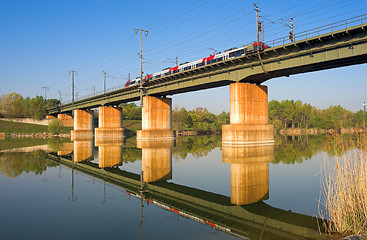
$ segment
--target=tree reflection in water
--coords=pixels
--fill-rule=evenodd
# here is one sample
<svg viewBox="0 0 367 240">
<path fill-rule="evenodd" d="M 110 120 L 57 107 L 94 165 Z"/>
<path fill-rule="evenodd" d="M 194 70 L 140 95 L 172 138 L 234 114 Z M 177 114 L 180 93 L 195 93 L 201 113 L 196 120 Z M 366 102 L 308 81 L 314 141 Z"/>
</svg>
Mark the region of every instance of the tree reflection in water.
<svg viewBox="0 0 367 240">
<path fill-rule="evenodd" d="M 315 155 L 321 152 L 325 151 L 331 156 L 339 156 L 355 146 L 354 142 L 358 140 L 354 135 L 341 135 L 337 137 L 330 135 L 311 135 L 289 136 L 275 135 L 274 160 L 270 163 L 275 164 L 281 163 L 286 164 L 302 163 L 305 160 L 309 160 Z M 6 152 L 0 153 L 0 172 L 9 177 L 17 177 L 23 172 L 33 172 L 40 175 L 48 166 L 53 167 L 57 164 L 46 160 L 44 151 L 37 151 L 32 153 Z M 177 161 L 181 159 L 186 159 L 189 154 L 196 157 L 205 156 L 214 149 L 222 147 L 221 139 L 221 135 L 206 135 L 202 136 L 188 136 L 178 137 L 176 141 L 176 146 L 172 148 L 172 152 L 173 158 Z M 123 162 L 134 162 L 142 159 L 142 150 L 133 146 L 123 146 Z M 62 151 L 68 141 L 64 139 L 49 139 L 48 144 L 53 151 Z M 71 149 L 65 152 L 71 153 Z"/>
<path fill-rule="evenodd" d="M 10 178 L 14 178 L 20 176 L 24 172 L 28 173 L 31 172 L 35 173 L 36 175 L 41 174 L 49 167 L 55 167 L 59 165 L 52 161 L 46 159 L 46 153 L 39 150 L 31 153 L 10 152 L 4 153 L 0 153 L 0 172 L 4 175 Z"/>
</svg>

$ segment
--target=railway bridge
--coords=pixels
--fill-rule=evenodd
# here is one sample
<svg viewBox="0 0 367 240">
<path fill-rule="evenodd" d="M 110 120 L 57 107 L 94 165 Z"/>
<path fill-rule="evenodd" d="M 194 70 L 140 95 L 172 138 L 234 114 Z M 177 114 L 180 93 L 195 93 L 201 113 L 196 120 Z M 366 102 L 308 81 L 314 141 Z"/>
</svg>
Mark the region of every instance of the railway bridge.
<svg viewBox="0 0 367 240">
<path fill-rule="evenodd" d="M 122 109 L 117 106 L 120 104 L 140 100 L 140 90 L 144 92 L 143 97 L 142 130 L 138 132 L 137 138 L 141 140 L 161 140 L 174 138 L 171 120 L 172 99 L 166 96 L 182 93 L 230 85 L 230 125 L 223 125 L 222 132 L 223 145 L 233 145 L 253 143 L 271 144 L 274 138 L 272 125 L 268 125 L 267 98 L 268 89 L 263 83 L 269 79 L 297 74 L 366 63 L 367 59 L 367 14 L 357 17 L 310 30 L 294 35 L 295 39 L 291 41 L 287 38 L 283 38 L 266 43 L 272 47 L 263 51 L 244 55 L 165 76 L 145 82 L 142 89 L 137 85 L 119 89 L 58 106 L 47 110 L 50 118 L 57 117 L 65 122 L 69 120 L 73 123 L 74 127 L 73 135 L 93 134 L 92 113 L 91 109 L 99 107 L 99 127 L 95 129 L 95 136 L 123 136 L 122 123 Z M 74 111 L 74 120 L 70 115 Z"/>
</svg>

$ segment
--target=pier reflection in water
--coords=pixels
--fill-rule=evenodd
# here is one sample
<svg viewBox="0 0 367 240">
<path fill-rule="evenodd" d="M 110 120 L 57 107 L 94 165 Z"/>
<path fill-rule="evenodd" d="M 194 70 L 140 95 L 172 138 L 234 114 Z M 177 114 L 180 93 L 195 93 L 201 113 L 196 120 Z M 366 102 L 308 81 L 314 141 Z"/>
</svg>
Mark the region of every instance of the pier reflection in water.
<svg viewBox="0 0 367 240">
<path fill-rule="evenodd" d="M 123 161 L 123 143 L 124 145 L 123 139 L 119 138 L 96 138 L 95 140 L 95 144 L 98 148 L 98 153 L 99 167 L 102 168 L 121 166 Z"/>
<path fill-rule="evenodd" d="M 73 149 L 74 153 L 73 157 L 73 161 L 75 162 L 92 161 L 94 158 L 94 149 L 93 136 L 72 136 L 71 140 L 72 140 L 74 144 Z"/>
<path fill-rule="evenodd" d="M 164 141 L 137 141 L 137 147 L 142 149 L 142 160 L 143 182 L 151 182 L 169 180 L 172 178 L 172 149 L 175 145 L 175 140 L 166 140 Z"/>
<path fill-rule="evenodd" d="M 57 151 L 57 155 L 60 156 L 72 154 L 72 153 L 74 150 L 74 143 L 72 142 L 68 143 L 63 143 L 63 144 L 59 150 Z"/>
<path fill-rule="evenodd" d="M 253 146 L 223 146 L 222 151 L 222 161 L 231 165 L 230 169 L 231 201 L 232 204 L 240 205 L 249 204 L 268 199 L 269 185 L 269 164 L 274 158 L 274 145 L 255 145 Z"/>
</svg>

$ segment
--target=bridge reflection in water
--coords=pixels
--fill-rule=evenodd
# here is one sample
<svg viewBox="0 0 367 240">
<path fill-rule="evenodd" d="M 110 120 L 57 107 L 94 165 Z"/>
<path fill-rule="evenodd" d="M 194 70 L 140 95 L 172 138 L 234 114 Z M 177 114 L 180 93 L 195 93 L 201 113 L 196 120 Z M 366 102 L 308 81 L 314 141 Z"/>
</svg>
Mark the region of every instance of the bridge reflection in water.
<svg viewBox="0 0 367 240">
<path fill-rule="evenodd" d="M 172 178 L 172 153 L 173 141 L 160 143 L 152 142 L 138 142 L 138 147 L 142 149 L 142 162 L 143 176 L 116 168 L 110 168 L 121 163 L 122 145 L 121 139 L 119 143 L 100 143 L 95 142 L 99 148 L 99 158 L 103 163 L 97 164 L 89 161 L 79 162 L 73 162 L 71 157 L 62 157 L 52 153 L 47 155 L 48 158 L 76 170 L 107 182 L 111 185 L 123 188 L 128 195 L 137 197 L 141 200 L 141 204 L 153 204 L 176 214 L 207 225 L 211 227 L 239 237 L 255 239 L 323 239 L 324 235 L 320 235 L 317 220 L 313 217 L 295 213 L 272 207 L 261 201 L 269 198 L 269 163 L 274 157 L 274 146 L 223 147 L 222 156 L 222 161 L 231 164 L 231 197 L 213 193 L 165 181 Z M 110 158 L 113 154 L 102 153 L 110 150 L 116 151 L 117 155 L 114 159 Z"/>
</svg>

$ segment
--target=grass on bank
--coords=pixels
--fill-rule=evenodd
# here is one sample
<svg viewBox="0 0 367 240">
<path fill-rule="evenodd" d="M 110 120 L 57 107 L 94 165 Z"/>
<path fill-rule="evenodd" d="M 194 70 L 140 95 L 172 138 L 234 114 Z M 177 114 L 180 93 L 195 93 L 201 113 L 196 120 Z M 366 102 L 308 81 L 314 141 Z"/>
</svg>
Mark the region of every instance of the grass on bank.
<svg viewBox="0 0 367 240">
<path fill-rule="evenodd" d="M 334 161 L 326 163 L 322 172 L 323 176 L 323 184 L 321 204 L 324 205 L 325 212 L 320 213 L 323 218 L 329 220 L 324 223 L 331 234 L 336 233 L 340 234 L 344 236 L 349 235 L 355 235 L 366 236 L 367 232 L 367 133 L 357 133 L 355 136 L 353 148 L 341 156 L 336 156 Z M 337 150 L 344 147 L 344 143 L 341 137 L 337 136 L 333 143 L 333 147 Z"/>
<path fill-rule="evenodd" d="M 140 120 L 123 120 L 123 126 L 125 129 L 125 136 L 126 134 L 126 133 L 135 135 L 137 131 L 142 129 L 142 121 Z"/>
<path fill-rule="evenodd" d="M 15 122 L 0 120 L 0 132 L 7 133 L 23 133 L 27 134 L 38 133 L 44 133 L 44 132 L 48 133 L 48 126 L 42 125 Z M 70 127 L 62 127 L 63 133 L 68 133 L 74 128 Z"/>
</svg>

